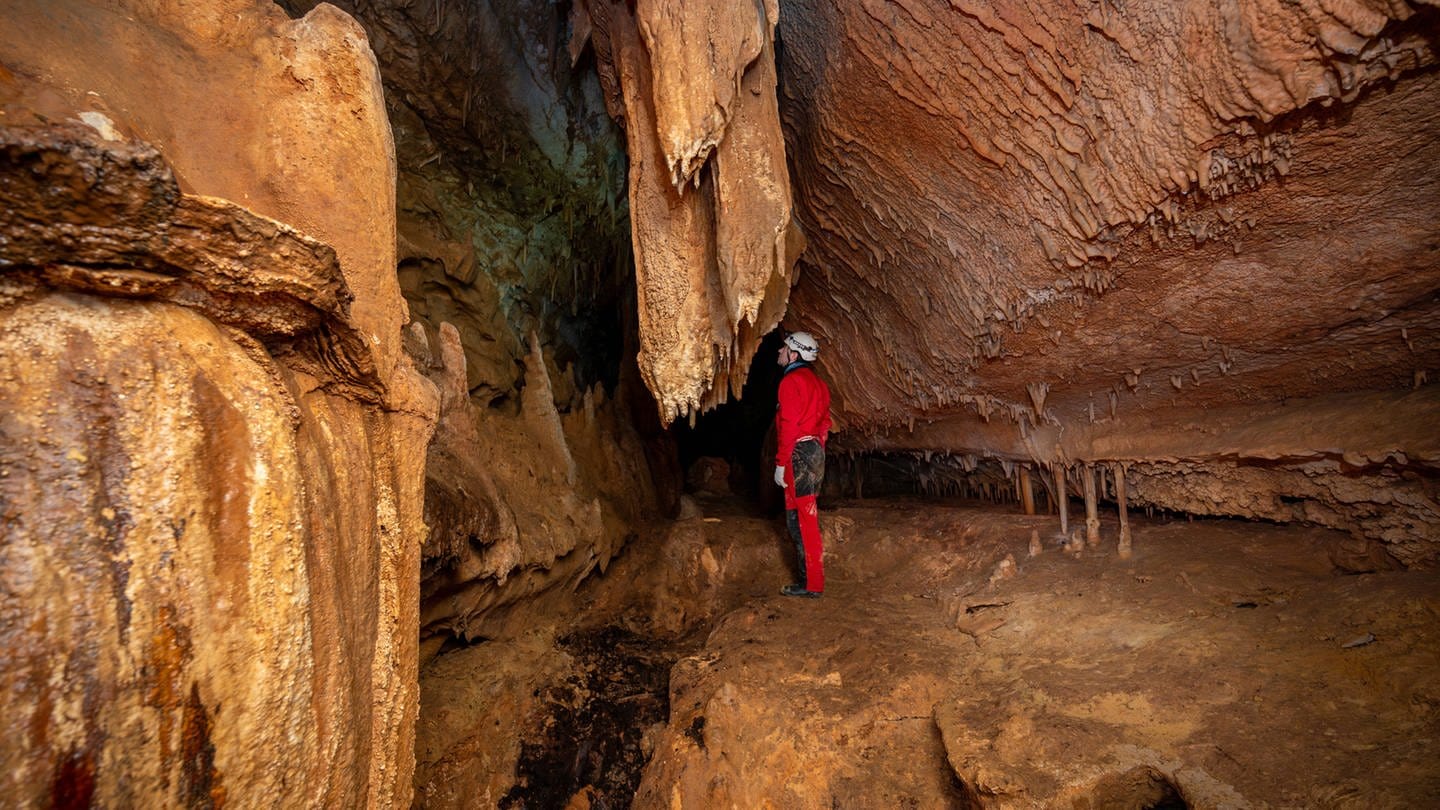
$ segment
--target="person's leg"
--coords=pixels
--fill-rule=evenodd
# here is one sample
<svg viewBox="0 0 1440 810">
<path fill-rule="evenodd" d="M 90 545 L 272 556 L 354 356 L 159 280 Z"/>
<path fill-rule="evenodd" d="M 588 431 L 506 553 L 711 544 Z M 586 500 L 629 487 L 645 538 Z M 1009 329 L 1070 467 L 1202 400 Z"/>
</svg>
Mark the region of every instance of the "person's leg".
<svg viewBox="0 0 1440 810">
<path fill-rule="evenodd" d="M 788 534 L 792 540 L 795 550 L 794 567 L 795 573 L 794 582 L 803 587 L 806 580 L 806 573 L 805 552 L 799 520 L 798 509 L 793 507 L 786 510 L 786 518 Z"/>
<path fill-rule="evenodd" d="M 819 526 L 816 499 L 824 471 L 824 451 L 817 442 L 802 442 L 796 446 L 792 459 L 795 493 L 794 497 L 803 551 L 806 590 L 820 594 L 824 589 L 823 544 Z"/>
</svg>

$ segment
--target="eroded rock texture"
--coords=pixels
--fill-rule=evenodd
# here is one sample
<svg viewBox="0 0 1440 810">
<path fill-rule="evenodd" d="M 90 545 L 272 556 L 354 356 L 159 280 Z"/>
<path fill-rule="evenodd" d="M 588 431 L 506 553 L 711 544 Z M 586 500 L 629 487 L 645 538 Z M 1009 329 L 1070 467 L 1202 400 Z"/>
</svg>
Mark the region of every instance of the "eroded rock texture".
<svg viewBox="0 0 1440 810">
<path fill-rule="evenodd" d="M 623 403 L 607 400 L 602 386 L 560 397 L 566 412 L 558 410 L 554 370 L 533 338 L 518 414 L 478 407 L 466 393 L 464 354 L 457 331 L 447 323 L 441 327 L 434 349 L 424 340 L 425 367 L 441 392 L 441 418 L 427 459 L 425 516 L 432 533 L 425 549 L 422 576 L 421 636 L 427 658 L 447 640 L 477 641 L 522 632 L 536 599 L 556 589 L 572 590 L 587 576 L 606 567 L 639 525 L 656 516 L 656 500 L 646 453 L 630 423 L 631 413 Z"/>
<path fill-rule="evenodd" d="M 255 2 L 95 4 L 76 2 L 10 3 L 0 38 L 0 286 L 0 498 L 5 660 L 0 673 L 10 700 L 2 756 L 11 800 L 25 806 L 408 805 L 416 702 L 417 613 L 424 453 L 438 407 L 435 393 L 399 349 L 405 314 L 394 275 L 393 152 L 373 57 L 360 27 L 330 6 L 294 22 L 273 5 Z"/>
<path fill-rule="evenodd" d="M 759 341 L 782 317 L 803 237 L 791 214 L 790 190 L 775 99 L 774 30 L 779 12 L 775 3 L 729 2 L 643 2 L 633 5 L 599 0 L 575 4 L 573 49 L 580 49 L 589 33 L 610 110 L 624 124 L 630 160 L 629 189 L 640 329 L 640 370 L 666 421 L 710 407 L 738 394 Z"/>
<path fill-rule="evenodd" d="M 605 108 L 595 71 L 574 66 L 563 36 L 566 8 L 533 2 L 421 2 L 407 5 L 359 0 L 340 3 L 369 31 L 386 86 L 386 105 L 396 131 L 400 286 L 416 322 L 407 334 L 407 347 L 441 393 L 441 417 L 426 465 L 426 521 L 431 530 L 422 559 L 422 662 L 448 642 L 474 642 L 515 634 L 526 624 L 514 608 L 552 595 L 607 565 L 640 523 L 673 506 L 674 494 L 658 498 L 649 478 L 673 479 L 673 453 L 633 363 L 635 325 L 622 142 Z M 315 3 L 285 2 L 291 14 L 303 13 Z"/>
<path fill-rule="evenodd" d="M 802 221 L 810 240 L 786 323 L 811 328 L 828 347 L 826 363 L 849 446 L 957 450 L 1027 462 L 1130 460 L 1161 463 L 1187 457 L 1133 437 L 1158 421 L 1191 433 L 1190 465 L 1275 464 L 1264 449 L 1278 437 L 1251 433 L 1221 450 L 1203 440 L 1219 408 L 1241 422 L 1279 404 L 1331 413 L 1339 401 L 1357 409 L 1345 424 L 1289 425 L 1292 462 L 1371 450 L 1352 423 L 1398 417 L 1391 401 L 1428 383 L 1440 358 L 1436 292 L 1440 287 L 1440 113 L 1440 80 L 1434 70 L 1438 12 L 1424 3 L 1089 4 L 829 3 L 800 0 L 783 5 L 778 35 L 783 44 L 781 103 Z M 1412 430 L 1385 473 L 1410 498 L 1433 499 L 1436 463 L 1432 430 Z M 1404 541 L 1434 540 L 1437 514 L 1419 506 Z M 1436 423 L 1432 396 L 1404 413 L 1413 429 Z M 1391 497 L 1382 490 L 1340 523 L 1366 531 L 1363 513 Z M 1333 505 L 1341 500 L 1279 485 L 1285 496 Z M 1237 503 L 1229 514 L 1259 515 Z"/>
<path fill-rule="evenodd" d="M 561 369 L 572 365 L 579 385 L 615 384 L 622 351 L 623 314 L 633 310 L 623 141 L 605 109 L 595 71 L 573 66 L 563 38 L 564 8 L 525 0 L 395 3 L 348 0 L 337 3 L 365 26 L 381 66 L 396 141 L 399 281 L 413 316 L 434 332 L 446 321 L 458 330 L 466 356 L 467 388 L 480 403 L 505 408 L 518 399 L 531 332 Z M 304 0 L 280 3 L 297 16 L 318 5 Z"/>
<path fill-rule="evenodd" d="M 1329 11 L 1268 4 L 1183 8 L 1166 5 L 1065 12 L 1037 3 L 994 11 L 961 3 L 879 8 L 796 2 L 785 7 L 785 113 L 813 245 L 804 262 L 818 269 L 797 292 L 797 310 L 841 345 L 855 367 L 834 368 L 850 426 L 879 427 L 981 406 L 962 397 L 990 394 L 996 413 L 1033 410 L 1026 385 L 1048 385 L 1049 394 L 1028 421 L 1072 420 L 1117 389 L 1122 409 L 1312 395 L 1340 388 L 1408 386 L 1437 349 L 1425 325 L 1435 284 L 1435 148 L 1434 11 L 1421 7 L 1351 4 Z"/>
</svg>

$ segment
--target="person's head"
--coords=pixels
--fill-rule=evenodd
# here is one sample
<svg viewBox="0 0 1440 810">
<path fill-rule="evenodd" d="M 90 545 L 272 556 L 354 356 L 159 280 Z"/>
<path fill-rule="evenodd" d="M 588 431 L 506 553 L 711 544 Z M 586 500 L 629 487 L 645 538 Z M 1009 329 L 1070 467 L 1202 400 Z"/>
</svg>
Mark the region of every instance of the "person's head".
<svg viewBox="0 0 1440 810">
<path fill-rule="evenodd" d="M 819 346 L 814 337 L 809 332 L 794 332 L 787 335 L 782 342 L 776 362 L 783 367 L 799 360 L 807 362 L 814 362 L 818 356 Z"/>
</svg>

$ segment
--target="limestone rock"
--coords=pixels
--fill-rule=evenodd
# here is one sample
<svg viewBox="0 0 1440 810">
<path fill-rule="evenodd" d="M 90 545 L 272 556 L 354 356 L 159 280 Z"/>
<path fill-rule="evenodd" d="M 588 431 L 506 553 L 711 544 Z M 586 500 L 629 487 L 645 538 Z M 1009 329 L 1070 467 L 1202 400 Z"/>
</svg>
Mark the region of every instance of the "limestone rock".
<svg viewBox="0 0 1440 810">
<path fill-rule="evenodd" d="M 699 6 L 659 3 L 640 4 L 633 13 L 624 3 L 598 2 L 585 6 L 594 25 L 591 36 L 604 82 L 621 98 L 611 111 L 623 116 L 630 157 L 630 203 L 640 319 L 640 369 L 665 421 L 712 406 L 739 392 L 761 336 L 773 329 L 782 316 L 803 238 L 791 216 L 789 183 L 775 99 L 773 36 L 778 10 L 767 6 L 762 20 L 754 3 L 710 3 Z"/>
<path fill-rule="evenodd" d="M 537 599 L 569 591 L 594 572 L 603 572 L 639 524 L 655 515 L 655 497 L 645 453 L 621 402 L 606 400 L 599 386 L 585 393 L 579 406 L 563 414 L 558 409 L 544 351 L 533 338 L 518 415 L 479 406 L 465 393 L 466 358 L 457 329 L 443 323 L 426 372 L 441 392 L 440 421 L 427 455 L 425 471 L 425 515 L 432 532 L 424 550 L 421 586 L 421 633 L 426 660 L 449 638 L 467 640 L 514 636 L 526 630 L 526 615 Z"/>
<path fill-rule="evenodd" d="M 1144 411 L 1203 409 L 1348 391 L 1408 389 L 1413 371 L 1440 363 L 1434 323 L 1440 267 L 1430 249 L 1437 237 L 1440 83 L 1434 78 L 1436 10 L 1424 2 L 1294 6 L 1282 3 L 1063 7 L 1037 0 L 1001 8 L 982 3 L 841 4 L 800 0 L 785 4 L 778 31 L 785 48 L 780 104 L 796 185 L 797 217 L 811 238 L 789 306 L 844 363 L 828 365 L 839 422 L 871 438 L 926 422 L 951 424 L 946 449 L 986 450 L 1053 420 L 1070 428 L 1111 411 L 1123 422 Z M 1029 414 L 1030 386 L 1048 386 L 1043 413 Z"/>
<path fill-rule="evenodd" d="M 0 312 L 3 492 L 7 657 L 0 674 L 13 701 L 1 756 L 20 804 L 172 805 L 289 802 L 304 806 L 407 805 L 411 786 L 423 456 L 437 410 L 435 391 L 399 352 L 404 311 L 394 277 L 393 151 L 374 60 L 360 27 L 329 5 L 293 22 L 268 2 L 10 3 L 0 40 L 4 217 L 0 219 Z"/>
<path fill-rule="evenodd" d="M 686 475 L 686 485 L 691 492 L 703 492 L 715 494 L 723 494 L 730 491 L 729 481 L 731 473 L 730 466 L 724 459 L 708 456 L 697 459 L 690 467 Z"/>
</svg>

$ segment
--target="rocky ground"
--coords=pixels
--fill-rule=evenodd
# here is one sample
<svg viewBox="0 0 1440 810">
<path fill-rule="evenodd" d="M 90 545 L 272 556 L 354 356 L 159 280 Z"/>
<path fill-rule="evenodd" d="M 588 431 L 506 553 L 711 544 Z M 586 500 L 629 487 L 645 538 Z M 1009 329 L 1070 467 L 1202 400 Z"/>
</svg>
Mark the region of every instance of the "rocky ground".
<svg viewBox="0 0 1440 810">
<path fill-rule="evenodd" d="M 1114 522 L 1104 524 L 1101 549 L 1062 552 L 1050 518 L 918 501 L 858 501 L 839 505 L 826 515 L 828 592 L 821 600 L 788 599 L 776 592 L 789 577 L 777 521 L 752 514 L 735 500 L 699 500 L 696 516 L 655 532 L 522 635 L 444 652 L 423 672 L 417 800 L 426 806 L 635 807 L 1418 807 L 1440 795 L 1440 587 L 1436 572 L 1339 573 L 1330 557 L 1346 538 L 1328 530 L 1228 521 L 1134 520 L 1134 556 L 1122 562 L 1114 552 Z"/>
</svg>

